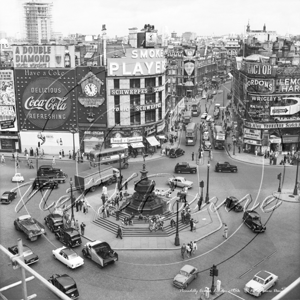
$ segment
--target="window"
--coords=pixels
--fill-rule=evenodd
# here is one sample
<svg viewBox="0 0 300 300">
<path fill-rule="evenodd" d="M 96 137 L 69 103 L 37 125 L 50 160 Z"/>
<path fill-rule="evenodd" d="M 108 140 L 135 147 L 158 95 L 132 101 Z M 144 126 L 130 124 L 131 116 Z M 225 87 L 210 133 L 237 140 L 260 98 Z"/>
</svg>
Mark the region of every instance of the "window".
<svg viewBox="0 0 300 300">
<path fill-rule="evenodd" d="M 161 91 L 159 92 L 158 93 L 158 102 L 162 102 L 162 91 Z"/>
<path fill-rule="evenodd" d="M 119 95 L 115 95 L 114 98 L 115 114 L 115 124 L 120 124 L 120 97 Z"/>
<path fill-rule="evenodd" d="M 140 79 L 130 79 L 130 88 L 140 88 Z"/>
<path fill-rule="evenodd" d="M 158 121 L 162 119 L 162 107 L 159 107 L 158 110 Z"/>
<path fill-rule="evenodd" d="M 155 109 L 153 110 L 149 110 L 145 112 L 145 122 L 148 123 L 155 122 Z"/>
<path fill-rule="evenodd" d="M 148 87 L 155 87 L 155 77 L 153 78 L 145 78 L 145 85 L 146 89 Z"/>
<path fill-rule="evenodd" d="M 155 103 L 155 93 L 151 94 L 145 94 L 145 104 L 151 104 Z"/>
<path fill-rule="evenodd" d="M 120 80 L 118 79 L 114 79 L 114 87 L 115 89 L 119 89 L 120 87 Z"/>
<path fill-rule="evenodd" d="M 158 85 L 161 86 L 162 86 L 162 76 L 161 76 L 157 78 L 159 79 L 159 81 Z"/>
<path fill-rule="evenodd" d="M 141 124 L 140 113 L 141 115 L 140 111 L 136 111 L 135 108 L 135 107 L 140 105 L 140 95 L 130 95 L 130 124 L 133 125 L 139 125 Z"/>
</svg>

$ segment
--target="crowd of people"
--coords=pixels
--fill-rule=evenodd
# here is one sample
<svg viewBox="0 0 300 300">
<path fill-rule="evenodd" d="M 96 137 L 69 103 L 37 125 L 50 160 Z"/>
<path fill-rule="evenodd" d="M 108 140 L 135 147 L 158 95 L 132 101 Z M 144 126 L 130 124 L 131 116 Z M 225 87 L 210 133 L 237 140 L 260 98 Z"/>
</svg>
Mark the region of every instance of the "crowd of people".
<svg viewBox="0 0 300 300">
<path fill-rule="evenodd" d="M 191 241 L 191 242 L 186 244 L 184 243 L 182 244 L 181 251 L 181 255 L 184 260 L 185 256 L 188 258 L 189 258 L 193 255 L 191 254 L 195 254 L 195 253 L 198 248 L 197 249 L 197 245 L 196 241 Z"/>
</svg>

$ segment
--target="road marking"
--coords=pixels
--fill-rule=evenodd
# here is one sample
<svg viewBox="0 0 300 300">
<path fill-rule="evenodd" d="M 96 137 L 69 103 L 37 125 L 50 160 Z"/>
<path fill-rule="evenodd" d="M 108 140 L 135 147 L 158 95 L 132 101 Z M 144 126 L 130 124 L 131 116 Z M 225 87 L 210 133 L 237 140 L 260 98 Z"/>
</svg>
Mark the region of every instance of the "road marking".
<svg viewBox="0 0 300 300">
<path fill-rule="evenodd" d="M 234 294 L 231 292 L 229 291 L 227 292 L 234 296 L 240 299 L 245 300 L 245 299 Z"/>
</svg>

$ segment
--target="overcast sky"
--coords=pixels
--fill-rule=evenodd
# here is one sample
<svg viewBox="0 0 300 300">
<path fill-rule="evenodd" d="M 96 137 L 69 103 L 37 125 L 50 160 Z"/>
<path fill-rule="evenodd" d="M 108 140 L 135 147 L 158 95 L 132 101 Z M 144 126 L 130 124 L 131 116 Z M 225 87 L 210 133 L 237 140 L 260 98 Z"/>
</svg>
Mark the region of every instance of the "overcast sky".
<svg viewBox="0 0 300 300">
<path fill-rule="evenodd" d="M 128 35 L 128 28 L 136 27 L 141 30 L 145 24 L 153 24 L 160 34 L 165 32 L 169 34 L 174 31 L 180 35 L 187 31 L 196 32 L 197 35 L 222 35 L 232 33 L 239 34 L 243 32 L 249 20 L 251 29 L 261 30 L 266 23 L 267 30 L 271 30 L 283 35 L 287 33 L 294 34 L 300 34 L 300 0 L 199 0 L 80 0 L 52 0 L 53 6 L 53 30 L 67 35 L 71 33 L 92 34 L 101 34 L 102 24 L 106 24 L 108 37 Z M 5 31 L 9 36 L 21 31 L 22 0 L 0 0 L 0 31 Z"/>
</svg>

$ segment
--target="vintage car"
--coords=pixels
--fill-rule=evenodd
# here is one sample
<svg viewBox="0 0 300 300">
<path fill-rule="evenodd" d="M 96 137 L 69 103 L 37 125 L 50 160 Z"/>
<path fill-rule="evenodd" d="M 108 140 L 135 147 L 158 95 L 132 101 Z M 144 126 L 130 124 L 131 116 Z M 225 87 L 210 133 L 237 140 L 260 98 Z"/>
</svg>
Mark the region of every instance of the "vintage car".
<svg viewBox="0 0 300 300">
<path fill-rule="evenodd" d="M 243 220 L 246 226 L 248 226 L 253 232 L 258 233 L 264 232 L 266 229 L 266 227 L 262 225 L 260 216 L 259 215 L 256 211 L 252 210 L 248 210 L 250 211 L 245 211 L 243 216 Z"/>
<path fill-rule="evenodd" d="M 206 113 L 204 113 L 201 115 L 201 119 L 206 119 L 208 114 Z"/>
<path fill-rule="evenodd" d="M 0 201 L 3 205 L 3 203 L 8 204 L 12 202 L 16 197 L 17 196 L 17 192 L 11 191 L 7 191 L 3 193 L 1 197 Z"/>
<path fill-rule="evenodd" d="M 277 283 L 278 279 L 278 276 L 267 271 L 263 270 L 254 275 L 253 279 L 248 282 L 245 286 L 244 288 L 244 292 L 255 296 L 258 297 L 268 290 Z"/>
<path fill-rule="evenodd" d="M 233 165 L 232 165 L 228 162 L 220 163 L 219 161 L 215 166 L 215 172 L 236 172 L 238 171 L 237 166 Z"/>
<path fill-rule="evenodd" d="M 180 162 L 182 163 L 177 163 L 175 167 L 174 172 L 179 174 L 180 173 L 191 173 L 196 174 L 197 172 L 197 166 L 192 166 L 188 164 L 190 163 L 184 162 Z"/>
<path fill-rule="evenodd" d="M 228 93 L 227 95 L 227 99 L 231 99 L 232 97 L 232 93 Z"/>
<path fill-rule="evenodd" d="M 55 235 L 58 240 L 70 248 L 76 247 L 81 245 L 82 243 L 81 236 L 78 230 L 75 229 L 70 227 L 71 228 L 67 228 L 61 227 L 61 228 L 56 231 L 55 230 Z"/>
<path fill-rule="evenodd" d="M 59 214 L 48 214 L 44 219 L 46 225 L 50 230 L 52 232 L 56 232 L 60 230 L 63 226 L 63 216 Z"/>
<path fill-rule="evenodd" d="M 174 178 L 169 178 L 168 182 L 171 187 L 171 184 L 172 182 L 174 187 L 178 187 L 183 188 L 183 187 L 192 188 L 193 184 L 193 182 L 187 180 L 183 177 L 172 177 Z"/>
<path fill-rule="evenodd" d="M 53 274 L 48 281 L 52 284 L 58 289 L 72 299 L 78 299 L 79 295 L 78 288 L 77 290 L 77 285 L 74 279 L 68 275 L 66 274 L 61 275 L 57 274 Z"/>
<path fill-rule="evenodd" d="M 203 139 L 205 140 L 209 140 L 209 132 L 207 131 L 206 130 L 203 134 Z"/>
<path fill-rule="evenodd" d="M 34 263 L 39 261 L 39 258 L 37 254 L 33 253 L 33 251 L 27 245 L 23 244 L 23 248 L 24 262 L 28 265 L 30 265 Z M 9 252 L 10 252 L 15 255 L 18 255 L 19 251 L 18 250 L 18 245 L 15 245 L 11 247 L 8 247 Z"/>
<path fill-rule="evenodd" d="M 176 158 L 181 156 L 185 154 L 185 151 L 183 149 L 179 148 L 171 148 L 168 154 L 169 157 L 172 158 Z"/>
<path fill-rule="evenodd" d="M 12 178 L 12 182 L 15 182 L 20 183 L 24 182 L 24 177 L 20 174 L 22 173 L 15 173 L 15 174 Z"/>
<path fill-rule="evenodd" d="M 225 205 L 229 210 L 232 210 L 236 212 L 240 212 L 243 211 L 243 207 L 237 202 L 239 201 L 236 197 L 232 196 L 230 196 L 226 198 Z"/>
<path fill-rule="evenodd" d="M 46 234 L 44 226 L 36 220 L 29 215 L 25 215 L 18 217 L 14 222 L 14 226 L 17 231 L 23 231 L 27 236 L 27 237 L 30 241 L 34 241 L 38 239 L 37 238 L 43 234 Z"/>
<path fill-rule="evenodd" d="M 194 267 L 190 265 L 184 265 L 186 266 L 182 267 L 179 273 L 180 274 L 177 274 L 173 280 L 173 285 L 178 288 L 183 289 L 187 288 L 188 285 L 198 276 L 197 272 L 197 268 Z"/>
<path fill-rule="evenodd" d="M 203 143 L 203 147 L 204 151 L 208 151 L 212 149 L 212 146 L 210 141 L 204 141 Z"/>
<path fill-rule="evenodd" d="M 48 189 L 46 188 L 53 189 L 57 189 L 58 187 L 58 182 L 55 180 L 51 178 L 43 176 L 38 176 L 40 177 L 36 177 L 32 185 L 33 189 Z"/>
<path fill-rule="evenodd" d="M 68 267 L 72 269 L 74 269 L 83 265 L 84 263 L 84 259 L 82 258 L 75 252 L 71 249 L 64 246 L 51 251 L 52 252 L 54 257 L 54 258 L 60 261 Z"/>
</svg>

